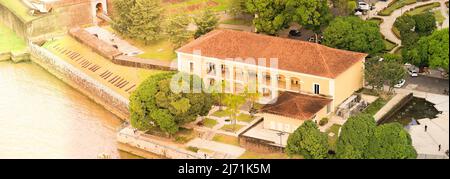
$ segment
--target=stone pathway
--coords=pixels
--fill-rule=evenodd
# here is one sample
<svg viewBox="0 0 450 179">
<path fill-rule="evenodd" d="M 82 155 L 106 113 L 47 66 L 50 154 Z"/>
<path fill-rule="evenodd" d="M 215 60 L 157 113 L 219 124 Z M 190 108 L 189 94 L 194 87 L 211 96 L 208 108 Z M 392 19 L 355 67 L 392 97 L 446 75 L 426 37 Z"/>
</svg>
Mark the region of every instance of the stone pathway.
<svg viewBox="0 0 450 179">
<path fill-rule="evenodd" d="M 236 146 L 222 143 L 198 138 L 196 138 L 187 143 L 187 146 L 198 147 L 196 148 L 202 149 L 206 149 L 212 151 L 217 152 L 223 156 L 223 158 L 237 158 L 243 154 L 246 150 L 243 148 Z M 218 154 L 213 154 L 213 156 L 217 155 Z"/>
<path fill-rule="evenodd" d="M 389 5 L 393 0 L 389 0 L 385 2 L 381 1 L 375 4 L 375 9 L 369 12 L 368 15 L 364 16 L 364 18 L 369 19 L 374 17 L 383 19 L 383 21 L 380 25 L 380 30 L 382 34 L 383 34 L 385 38 L 399 45 L 391 51 L 391 53 L 395 52 L 401 45 L 401 40 L 392 32 L 392 28 L 396 20 L 396 19 L 409 10 L 421 5 L 434 3 L 440 1 L 441 5 L 440 9 L 445 13 L 442 15 L 446 15 L 447 18 L 444 23 L 448 28 L 448 15 L 445 11 L 447 9 L 445 4 L 446 0 L 431 0 L 423 2 L 418 2 L 413 4 L 407 5 L 402 8 L 396 10 L 389 16 L 381 16 L 377 15 L 377 13 Z"/>
</svg>

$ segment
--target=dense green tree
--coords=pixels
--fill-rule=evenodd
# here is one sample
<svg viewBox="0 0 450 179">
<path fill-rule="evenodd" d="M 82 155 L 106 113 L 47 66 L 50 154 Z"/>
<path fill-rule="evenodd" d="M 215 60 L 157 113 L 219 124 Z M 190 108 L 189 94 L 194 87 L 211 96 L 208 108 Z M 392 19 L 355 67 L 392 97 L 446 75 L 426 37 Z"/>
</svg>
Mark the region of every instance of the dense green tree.
<svg viewBox="0 0 450 179">
<path fill-rule="evenodd" d="M 193 33 L 187 30 L 190 23 L 190 20 L 187 15 L 182 14 L 178 14 L 173 16 L 169 17 L 166 27 L 165 31 L 168 36 L 169 40 L 171 41 L 174 46 L 175 49 L 179 48 L 185 44 L 192 38 L 193 38 Z"/>
<path fill-rule="evenodd" d="M 425 12 L 427 13 L 423 13 L 415 15 L 413 17 L 414 20 L 416 25 L 415 28 L 415 32 L 416 32 L 421 36 L 426 36 L 431 34 L 436 28 L 436 19 L 434 15 L 430 12 Z"/>
<path fill-rule="evenodd" d="M 174 73 L 170 72 L 151 76 L 142 83 L 130 96 L 130 111 L 131 125 L 140 130 L 145 130 L 158 129 L 168 133 L 169 134 L 173 134 L 177 132 L 179 126 L 192 121 L 195 120 L 197 116 L 202 116 L 207 114 L 211 108 L 213 102 L 210 94 L 202 93 L 190 93 L 193 92 L 176 93 L 171 90 L 171 81 Z M 199 78 L 195 76 L 189 76 L 191 86 L 192 86 L 195 80 L 199 80 Z"/>
<path fill-rule="evenodd" d="M 382 57 L 384 57 L 384 61 L 382 62 L 383 66 L 381 74 L 380 74 L 384 80 L 384 81 L 389 87 L 389 91 L 392 91 L 395 85 L 399 83 L 399 81 L 405 78 L 406 76 L 406 71 L 402 63 L 401 57 L 397 55 L 391 54 L 386 54 Z"/>
<path fill-rule="evenodd" d="M 289 13 L 286 10 L 286 0 L 246 0 L 246 8 L 248 12 L 255 15 L 253 23 L 257 30 L 257 32 L 260 32 L 272 35 L 274 35 L 280 30 L 287 27 L 291 21 Z"/>
<path fill-rule="evenodd" d="M 328 27 L 324 32 L 324 39 L 323 43 L 328 46 L 341 49 L 360 52 L 368 53 L 372 55 L 376 54 L 380 52 L 385 49 L 383 39 L 377 24 L 362 20 L 357 17 L 337 17 L 332 21 Z"/>
<path fill-rule="evenodd" d="M 122 34 L 127 34 L 128 32 L 128 28 L 130 21 L 131 23 L 132 18 L 129 13 L 131 9 L 135 3 L 135 0 L 114 0 L 112 1 L 114 9 L 113 18 L 112 16 L 113 22 L 112 27 L 117 31 Z"/>
<path fill-rule="evenodd" d="M 162 10 L 159 0 L 135 0 L 127 3 L 128 6 L 117 9 L 120 11 L 128 10 L 125 12 L 116 12 L 119 14 L 126 14 L 119 17 L 126 17 L 124 18 L 118 18 L 116 28 L 120 32 L 124 35 L 132 38 L 144 41 L 146 43 L 159 39 L 161 35 L 162 30 L 161 26 L 162 18 L 161 14 Z"/>
<path fill-rule="evenodd" d="M 368 85 L 372 87 L 373 90 L 377 90 L 382 89 L 382 88 L 384 84 L 384 79 L 382 74 L 383 68 L 383 64 L 379 62 L 380 57 L 374 57 L 366 59 L 365 66 L 365 71 L 364 73 L 365 81 Z"/>
<path fill-rule="evenodd" d="M 385 124 L 377 127 L 374 131 L 373 137 L 370 140 L 367 152 L 367 158 L 376 159 L 413 159 L 417 158 L 417 154 L 412 144 L 411 138 L 408 132 L 404 130 L 402 125 L 398 123 L 391 123 Z"/>
<path fill-rule="evenodd" d="M 328 5 L 327 0 L 286 0 L 286 10 L 292 16 L 292 20 L 305 27 L 314 31 L 316 34 L 320 32 L 320 28 L 324 26 L 329 23 L 329 22 L 332 17 Z M 317 41 L 319 39 L 316 37 Z"/>
<path fill-rule="evenodd" d="M 291 156 L 297 154 L 303 155 L 305 158 L 312 159 L 322 159 L 327 157 L 328 153 L 328 145 L 327 134 L 323 133 L 318 129 L 317 124 L 311 121 L 305 121 L 299 128 L 294 131 L 294 133 L 289 136 L 286 148 L 286 152 Z"/>
<path fill-rule="evenodd" d="M 203 11 L 193 19 L 197 27 L 197 29 L 195 33 L 195 38 L 197 38 L 215 29 L 217 26 L 219 19 L 214 12 L 209 9 L 207 9 Z"/>
<path fill-rule="evenodd" d="M 239 16 L 248 13 L 247 10 L 246 5 L 246 1 L 249 1 L 247 0 L 231 0 L 230 8 L 229 10 L 230 14 L 234 16 Z"/>
<path fill-rule="evenodd" d="M 406 32 L 410 32 L 413 31 L 416 25 L 414 18 L 412 16 L 405 14 L 407 15 L 403 15 L 396 19 L 394 26 L 402 33 Z"/>
<path fill-rule="evenodd" d="M 415 64 L 419 66 L 429 66 L 433 68 L 442 68 L 448 72 L 449 68 L 449 32 L 448 28 L 442 30 L 436 31 L 431 35 L 426 37 L 421 37 L 416 46 L 411 53 L 417 53 L 412 55 L 413 56 L 412 61 Z"/>
<path fill-rule="evenodd" d="M 343 126 L 342 126 L 339 138 L 338 137 L 337 149 L 336 153 L 338 158 L 347 159 L 362 159 L 366 158 L 367 152 L 366 154 L 366 149 L 368 148 L 371 138 L 376 127 L 375 121 L 373 117 L 369 115 L 360 115 L 354 116 L 349 118 Z"/>
</svg>

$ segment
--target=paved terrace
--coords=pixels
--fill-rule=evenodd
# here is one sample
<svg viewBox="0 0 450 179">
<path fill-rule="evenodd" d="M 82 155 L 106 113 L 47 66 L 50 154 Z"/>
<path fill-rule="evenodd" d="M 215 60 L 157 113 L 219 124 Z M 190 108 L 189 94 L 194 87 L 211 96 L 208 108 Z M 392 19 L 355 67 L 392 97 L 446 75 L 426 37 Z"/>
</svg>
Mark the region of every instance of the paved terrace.
<svg viewBox="0 0 450 179">
<path fill-rule="evenodd" d="M 103 84 L 127 98 L 128 98 L 132 91 L 136 89 L 139 84 L 149 76 L 154 75 L 152 74 L 163 72 L 158 70 L 152 70 L 128 67 L 117 65 L 93 51 L 88 47 L 85 46 L 69 36 L 66 36 L 60 39 L 47 42 L 43 47 L 47 49 L 56 55 L 65 60 L 72 65 L 73 65 Z"/>
</svg>

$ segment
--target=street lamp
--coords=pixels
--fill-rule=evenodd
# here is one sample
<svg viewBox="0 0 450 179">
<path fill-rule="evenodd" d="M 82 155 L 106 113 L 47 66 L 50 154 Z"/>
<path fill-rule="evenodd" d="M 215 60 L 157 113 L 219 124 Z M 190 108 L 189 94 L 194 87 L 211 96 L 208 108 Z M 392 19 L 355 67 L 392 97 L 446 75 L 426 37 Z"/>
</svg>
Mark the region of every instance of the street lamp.
<svg viewBox="0 0 450 179">
<path fill-rule="evenodd" d="M 283 152 L 282 141 L 282 136 L 286 134 L 285 132 L 278 132 L 277 134 L 280 138 L 280 146 L 281 152 Z"/>
</svg>

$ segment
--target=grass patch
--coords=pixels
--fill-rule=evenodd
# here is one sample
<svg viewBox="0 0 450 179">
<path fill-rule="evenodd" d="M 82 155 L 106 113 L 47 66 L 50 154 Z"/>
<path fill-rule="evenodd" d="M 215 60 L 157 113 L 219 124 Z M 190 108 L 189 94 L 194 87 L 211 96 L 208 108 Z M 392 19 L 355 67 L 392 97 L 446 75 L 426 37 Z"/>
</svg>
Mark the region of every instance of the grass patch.
<svg viewBox="0 0 450 179">
<path fill-rule="evenodd" d="M 239 114 L 241 115 L 237 116 L 237 120 L 240 121 L 249 123 L 253 121 L 254 118 L 250 115 L 246 114 Z"/>
<path fill-rule="evenodd" d="M 167 38 L 163 38 L 155 42 L 151 42 L 147 44 L 141 41 L 121 36 L 120 34 L 113 29 L 109 26 L 106 27 L 102 27 L 104 28 L 110 32 L 115 34 L 120 35 L 122 39 L 126 40 L 127 42 L 143 51 L 144 53 L 137 55 L 137 57 L 145 59 L 149 59 L 167 61 L 171 61 L 177 58 L 173 45 Z"/>
<path fill-rule="evenodd" d="M 330 150 L 336 151 L 336 147 L 337 143 L 339 130 L 342 126 L 337 124 L 335 124 L 333 125 L 327 129 L 326 134 L 327 132 L 327 136 L 329 133 L 333 133 L 336 134 L 332 137 L 328 136 L 328 142 Z"/>
<path fill-rule="evenodd" d="M 401 56 L 402 56 L 402 48 L 404 47 L 401 47 L 397 48 L 394 52 L 394 54 Z"/>
<path fill-rule="evenodd" d="M 368 114 L 372 116 L 373 116 L 386 104 L 389 100 L 384 99 L 380 97 L 381 98 L 379 98 L 372 103 L 365 109 L 362 112 L 362 114 Z"/>
<path fill-rule="evenodd" d="M 219 110 L 215 112 L 211 115 L 213 116 L 222 118 L 220 117 L 229 117 L 231 114 L 231 112 L 224 110 Z"/>
<path fill-rule="evenodd" d="M 435 8 L 440 7 L 440 3 L 439 2 L 435 2 L 435 3 L 426 4 L 421 6 L 417 6 L 416 8 L 412 10 L 407 12 L 406 14 L 413 16 L 414 15 L 419 14 L 430 11 L 430 10 Z"/>
<path fill-rule="evenodd" d="M 216 120 L 208 118 L 206 118 L 201 122 L 203 122 L 203 126 L 210 128 L 212 128 L 218 124 L 218 122 Z"/>
<path fill-rule="evenodd" d="M 7 27 L 1 23 L 0 24 L 0 53 L 5 52 L 12 52 L 21 51 L 25 49 L 26 49 L 26 44 L 24 40 L 15 34 L 15 32 Z"/>
<path fill-rule="evenodd" d="M 397 27 L 393 26 L 392 29 L 392 31 L 396 37 L 400 39 L 401 38 L 401 34 Z"/>
<path fill-rule="evenodd" d="M 180 128 L 178 132 L 176 133 L 174 137 L 174 141 L 177 143 L 184 144 L 188 142 L 198 136 L 197 132 L 196 132 L 192 129 L 190 129 Z"/>
<path fill-rule="evenodd" d="M 200 148 L 190 146 L 186 147 L 186 149 L 192 152 L 196 153 L 200 150 L 198 149 Z"/>
<path fill-rule="evenodd" d="M 435 15 L 436 20 L 439 25 L 442 25 L 445 19 L 446 19 L 440 10 L 437 10 L 433 12 L 434 17 Z"/>
<path fill-rule="evenodd" d="M 241 25 L 250 26 L 253 24 L 252 21 L 252 20 L 237 18 L 231 18 L 233 19 L 228 19 L 221 22 L 221 24 L 237 25 Z"/>
<path fill-rule="evenodd" d="M 24 4 L 20 1 L 22 0 L 0 0 L 0 4 L 4 5 L 7 8 L 23 21 L 25 23 L 33 20 L 37 18 L 39 17 L 37 16 L 33 16 L 29 14 L 30 9 Z"/>
<path fill-rule="evenodd" d="M 232 145 L 239 146 L 239 141 L 237 137 L 221 134 L 217 134 L 213 137 L 213 141 L 214 141 L 218 142 Z"/>
<path fill-rule="evenodd" d="M 390 40 L 384 39 L 383 41 L 385 46 L 385 50 L 389 52 L 390 51 L 394 49 L 394 48 L 398 45 L 394 43 L 389 41 Z"/>
<path fill-rule="evenodd" d="M 234 124 L 228 124 L 230 125 L 225 125 L 220 129 L 222 130 L 230 132 L 235 132 L 239 131 L 243 126 L 244 128 L 244 125 Z"/>
<path fill-rule="evenodd" d="M 231 6 L 231 4 L 232 0 L 185 0 L 177 3 L 173 2 L 169 2 L 163 3 L 163 6 L 167 13 L 182 13 L 193 14 L 203 9 L 209 8 L 213 11 L 217 12 L 224 11 L 228 10 Z"/>
<path fill-rule="evenodd" d="M 417 0 L 395 0 L 389 4 L 388 7 L 379 12 L 378 15 L 383 16 L 387 16 L 391 15 L 394 11 L 403 7 L 407 5 L 409 5 L 417 2 Z"/>
<path fill-rule="evenodd" d="M 239 157 L 239 159 L 303 159 L 304 157 L 300 155 L 295 155 L 291 157 L 289 156 L 285 153 L 260 153 L 247 150 L 244 154 Z"/>
<path fill-rule="evenodd" d="M 375 24 L 379 25 L 384 21 L 381 19 L 377 18 L 373 18 L 366 21 L 377 23 Z"/>
</svg>

